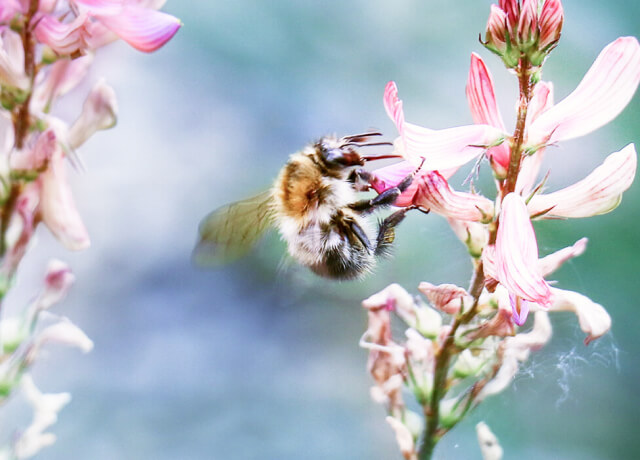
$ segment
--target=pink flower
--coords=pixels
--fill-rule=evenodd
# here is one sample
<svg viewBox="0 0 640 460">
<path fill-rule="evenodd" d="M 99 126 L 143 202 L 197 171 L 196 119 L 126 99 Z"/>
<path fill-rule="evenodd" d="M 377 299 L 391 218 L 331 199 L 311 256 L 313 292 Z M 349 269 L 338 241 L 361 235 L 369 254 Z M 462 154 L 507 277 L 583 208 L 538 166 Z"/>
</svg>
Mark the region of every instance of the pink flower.
<svg viewBox="0 0 640 460">
<path fill-rule="evenodd" d="M 514 296 L 514 318 L 519 326 L 525 322 L 528 311 L 528 302 L 532 302 L 546 308 L 551 304 L 551 292 L 549 286 L 539 272 L 538 267 L 538 249 L 535 235 L 524 200 L 518 194 L 510 193 L 503 199 L 500 220 L 494 252 L 495 272 L 491 269 L 489 274 L 506 287 L 510 294 Z M 523 309 L 518 312 L 518 305 Z M 491 257 L 491 250 L 487 255 Z"/>
<path fill-rule="evenodd" d="M 104 130 L 114 126 L 117 119 L 117 103 L 114 90 L 101 79 L 94 86 L 84 102 L 82 112 L 79 117 L 69 130 L 68 136 L 69 144 L 72 148 L 77 148 L 82 144 L 98 130 Z"/>
<path fill-rule="evenodd" d="M 77 86 L 87 74 L 89 67 L 93 60 L 93 55 L 89 54 L 75 59 L 59 59 L 49 67 L 48 72 L 44 78 L 36 85 L 31 103 L 31 110 L 49 112 L 53 101 L 62 96 Z"/>
<path fill-rule="evenodd" d="M 531 216 L 540 215 L 544 218 L 572 218 L 587 217 L 606 213 L 616 208 L 621 201 L 622 193 L 630 187 L 634 179 L 637 165 L 637 155 L 633 144 L 630 144 L 623 149 L 608 156 L 603 163 L 582 180 L 570 186 L 552 193 L 536 195 L 531 198 L 528 207 Z"/>
<path fill-rule="evenodd" d="M 397 88 L 394 82 L 389 82 L 385 88 L 384 101 L 385 108 L 389 117 L 393 120 L 400 135 L 395 143 L 396 151 L 412 164 L 418 167 L 425 159 L 424 170 L 436 170 L 457 168 L 477 157 L 489 146 L 498 144 L 504 137 L 503 132 L 495 127 L 484 125 L 471 125 L 439 130 L 433 130 L 405 122 L 402 101 L 398 99 Z"/>
<path fill-rule="evenodd" d="M 532 121 L 529 127 L 527 145 L 537 146 L 582 136 L 606 124 L 618 115 L 632 98 L 640 81 L 640 45 L 635 37 L 621 37 L 605 47 L 578 86 L 571 94 L 554 106 L 545 111 L 536 119 Z"/>
<path fill-rule="evenodd" d="M 79 15 L 69 22 L 61 22 L 57 16 L 47 15 L 41 17 L 35 30 L 38 40 L 48 45 L 59 54 L 69 55 L 104 45 L 117 38 L 122 39 L 140 51 L 151 52 L 161 47 L 172 38 L 181 26 L 181 22 L 171 15 L 146 7 L 144 2 L 137 2 L 129 0 L 73 0 L 73 4 L 79 9 Z"/>
</svg>

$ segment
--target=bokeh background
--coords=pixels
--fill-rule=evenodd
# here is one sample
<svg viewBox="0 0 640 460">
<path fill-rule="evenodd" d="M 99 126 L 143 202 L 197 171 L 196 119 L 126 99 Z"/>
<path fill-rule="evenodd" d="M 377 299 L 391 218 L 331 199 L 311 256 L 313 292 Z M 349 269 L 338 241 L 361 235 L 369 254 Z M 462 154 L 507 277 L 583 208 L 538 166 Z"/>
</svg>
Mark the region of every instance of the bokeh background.
<svg viewBox="0 0 640 460">
<path fill-rule="evenodd" d="M 408 120 L 436 129 L 472 123 L 464 93 L 471 51 L 480 52 L 492 71 L 505 121 L 512 129 L 516 90 L 514 78 L 477 42 L 489 12 L 490 1 L 401 0 L 241 1 L 170 0 L 164 8 L 185 23 L 172 42 L 154 55 L 143 55 L 120 43 L 101 50 L 89 81 L 56 110 L 72 120 L 90 84 L 103 75 L 118 93 L 120 111 L 118 126 L 91 139 L 81 151 L 88 171 L 72 177 L 76 200 L 92 238 L 92 247 L 82 254 L 68 253 L 41 228 L 38 245 L 29 253 L 9 302 L 25 302 L 38 290 L 47 260 L 56 256 L 72 264 L 78 283 L 57 310 L 79 324 L 96 343 L 89 355 L 54 347 L 33 368 L 37 384 L 45 391 L 70 391 L 74 396 L 53 428 L 59 441 L 37 457 L 51 459 L 399 459 L 392 431 L 384 421 L 384 409 L 370 401 L 365 351 L 357 348 L 366 320 L 359 301 L 394 281 L 415 292 L 419 281 L 467 283 L 471 270 L 463 249 L 440 216 L 410 215 L 398 231 L 395 257 L 380 264 L 375 274 L 363 282 L 331 283 L 312 276 L 283 257 L 284 245 L 272 234 L 248 258 L 218 271 L 201 271 L 189 263 L 199 220 L 213 208 L 267 188 L 290 152 L 327 133 L 348 134 L 376 127 L 392 137 L 396 134 L 382 107 L 383 86 L 392 79 L 398 83 Z M 442 441 L 435 456 L 440 459 L 480 459 L 473 426 L 484 419 L 500 439 L 509 459 L 640 459 L 638 383 L 640 379 L 637 308 L 640 243 L 640 185 L 636 181 L 614 213 L 590 219 L 549 222 L 536 226 L 543 255 L 588 236 L 589 251 L 554 274 L 560 286 L 584 293 L 607 308 L 613 319 L 612 333 L 587 348 L 573 315 L 554 315 L 554 337 L 548 347 L 534 354 L 507 391 L 482 405 Z M 640 3 L 629 1 L 566 0 L 563 39 L 545 67 L 544 78 L 554 81 L 557 101 L 571 92 L 604 46 L 621 35 L 640 35 Z M 551 189 L 574 182 L 598 165 L 606 155 L 640 139 L 640 100 L 637 96 L 614 122 L 583 138 L 561 144 L 547 155 Z M 14 409 L 15 421 L 28 422 L 31 413 Z"/>
</svg>

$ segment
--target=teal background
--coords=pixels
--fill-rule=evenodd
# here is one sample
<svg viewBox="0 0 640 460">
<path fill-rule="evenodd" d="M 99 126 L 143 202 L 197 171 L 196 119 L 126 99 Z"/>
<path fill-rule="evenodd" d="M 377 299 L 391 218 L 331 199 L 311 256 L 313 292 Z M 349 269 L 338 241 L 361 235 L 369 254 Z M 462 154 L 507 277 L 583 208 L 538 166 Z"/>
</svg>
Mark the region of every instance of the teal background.
<svg viewBox="0 0 640 460">
<path fill-rule="evenodd" d="M 32 296 L 51 255 L 70 262 L 78 283 L 56 311 L 76 321 L 96 343 L 90 355 L 54 347 L 34 366 L 35 381 L 45 391 L 70 391 L 74 398 L 53 428 L 59 440 L 38 459 L 400 459 L 383 408 L 370 401 L 365 351 L 356 345 L 367 321 L 359 301 L 395 281 L 416 293 L 419 281 L 467 283 L 471 270 L 464 249 L 440 216 L 411 215 L 398 230 L 395 254 L 364 282 L 332 283 L 314 277 L 284 257 L 284 245 L 272 234 L 248 258 L 216 272 L 194 269 L 189 260 L 199 220 L 213 208 L 267 188 L 290 153 L 326 133 L 349 134 L 375 127 L 392 137 L 397 133 L 382 109 L 382 93 L 387 80 L 396 80 L 408 120 L 434 129 L 472 123 L 464 92 L 471 51 L 480 52 L 493 74 L 505 123 L 513 129 L 516 81 L 478 42 L 489 12 L 489 1 L 274 1 L 242 0 L 231 2 L 170 0 L 165 8 L 185 23 L 172 42 L 154 55 L 143 55 L 120 43 L 100 51 L 91 80 L 104 75 L 119 95 L 119 126 L 92 138 L 82 151 L 88 172 L 72 177 L 77 203 L 92 237 L 92 247 L 82 254 L 67 253 L 41 228 L 38 245 L 29 253 L 9 302 L 18 305 Z M 637 425 L 640 418 L 637 321 L 640 186 L 636 181 L 614 213 L 589 219 L 546 222 L 536 226 L 542 255 L 571 244 L 584 235 L 590 239 L 588 251 L 553 275 L 559 287 L 579 291 L 605 306 L 613 318 L 612 333 L 587 347 L 572 314 L 553 315 L 553 341 L 525 364 L 509 389 L 483 404 L 439 443 L 436 459 L 480 459 L 473 426 L 484 419 L 499 438 L 508 459 L 640 459 Z M 563 38 L 545 67 L 544 78 L 555 83 L 556 101 L 571 93 L 602 48 L 620 35 L 640 35 L 640 7 L 638 2 L 566 0 Z M 550 190 L 575 182 L 601 163 L 606 155 L 640 139 L 640 103 L 637 96 L 614 122 L 583 138 L 566 142 L 549 152 L 545 169 L 551 169 Z M 58 114 L 73 119 L 89 86 L 83 87 L 58 107 Z M 26 425 L 30 415 L 16 399 L 8 408 Z"/>
</svg>

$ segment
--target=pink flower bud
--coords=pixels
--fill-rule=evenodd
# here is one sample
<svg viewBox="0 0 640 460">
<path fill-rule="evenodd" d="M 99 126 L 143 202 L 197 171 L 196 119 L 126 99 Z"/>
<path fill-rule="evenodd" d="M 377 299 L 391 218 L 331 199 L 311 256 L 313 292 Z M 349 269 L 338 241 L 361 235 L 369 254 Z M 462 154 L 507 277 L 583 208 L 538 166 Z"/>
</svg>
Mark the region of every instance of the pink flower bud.
<svg viewBox="0 0 640 460">
<path fill-rule="evenodd" d="M 546 0 L 543 5 L 539 20 L 540 36 L 538 46 L 540 50 L 544 50 L 548 47 L 556 44 L 560 37 L 563 23 L 563 8 L 560 0 Z"/>
<path fill-rule="evenodd" d="M 537 14 L 537 10 L 538 0 L 522 0 L 517 31 L 517 39 L 520 50 L 526 52 L 535 42 L 538 37 Z"/>
<path fill-rule="evenodd" d="M 508 23 L 513 31 L 515 30 L 518 23 L 518 19 L 520 15 L 520 8 L 518 4 L 518 0 L 499 0 L 499 7 L 506 15 Z"/>
<path fill-rule="evenodd" d="M 509 33 L 507 23 L 507 14 L 501 9 L 495 5 L 491 5 L 490 14 L 487 22 L 485 36 L 485 46 L 501 56 L 507 51 L 507 42 Z"/>
</svg>

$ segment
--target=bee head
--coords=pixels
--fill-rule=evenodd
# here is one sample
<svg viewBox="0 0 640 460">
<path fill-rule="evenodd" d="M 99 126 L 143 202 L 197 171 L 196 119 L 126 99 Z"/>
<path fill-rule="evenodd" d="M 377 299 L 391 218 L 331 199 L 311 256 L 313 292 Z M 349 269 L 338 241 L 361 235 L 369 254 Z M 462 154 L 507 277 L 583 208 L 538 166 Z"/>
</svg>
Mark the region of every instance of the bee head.
<svg viewBox="0 0 640 460">
<path fill-rule="evenodd" d="M 326 165 L 332 168 L 343 168 L 353 166 L 363 166 L 367 158 L 361 156 L 354 148 L 360 147 L 384 145 L 393 145 L 388 142 L 370 142 L 370 138 L 374 136 L 381 136 L 380 132 L 369 132 L 343 137 L 339 139 L 328 136 L 321 139 L 316 143 L 316 150 Z"/>
</svg>

